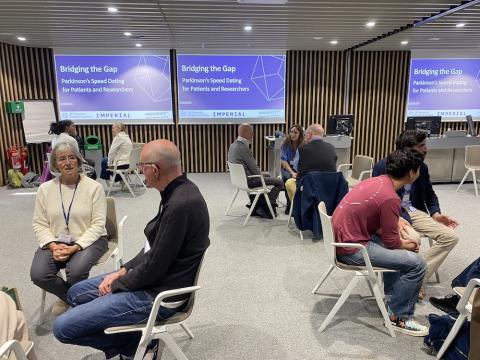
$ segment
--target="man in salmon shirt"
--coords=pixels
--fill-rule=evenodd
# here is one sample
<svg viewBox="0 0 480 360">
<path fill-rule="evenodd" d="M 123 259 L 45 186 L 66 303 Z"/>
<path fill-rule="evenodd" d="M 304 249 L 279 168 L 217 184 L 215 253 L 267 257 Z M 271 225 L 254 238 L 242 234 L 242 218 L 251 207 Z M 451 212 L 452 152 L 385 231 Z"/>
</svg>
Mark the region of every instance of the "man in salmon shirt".
<svg viewBox="0 0 480 360">
<path fill-rule="evenodd" d="M 427 336 L 428 328 L 420 324 L 413 318 L 415 305 L 426 270 L 426 264 L 422 257 L 418 254 L 419 244 L 412 240 L 401 240 L 398 228 L 398 224 L 400 213 L 400 199 L 395 192 L 405 185 L 410 184 L 418 178 L 422 158 L 418 152 L 411 150 L 396 150 L 387 157 L 386 166 L 386 175 L 371 178 L 361 182 L 344 197 L 334 213 L 332 219 L 336 242 L 343 243 L 362 243 L 366 248 L 373 266 L 396 270 L 396 272 L 384 273 L 384 287 L 390 320 L 395 330 L 413 336 Z M 365 265 L 360 251 L 352 248 L 337 248 L 337 259 L 343 263 L 353 265 Z"/>
</svg>

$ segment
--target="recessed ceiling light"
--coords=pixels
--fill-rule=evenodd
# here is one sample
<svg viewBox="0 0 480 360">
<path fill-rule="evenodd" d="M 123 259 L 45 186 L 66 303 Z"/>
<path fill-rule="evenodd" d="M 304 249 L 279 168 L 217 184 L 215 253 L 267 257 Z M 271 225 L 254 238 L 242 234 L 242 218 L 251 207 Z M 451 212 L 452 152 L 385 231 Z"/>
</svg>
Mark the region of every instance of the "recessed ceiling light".
<svg viewBox="0 0 480 360">
<path fill-rule="evenodd" d="M 369 21 L 371 22 L 368 22 L 367 21 L 366 26 L 370 28 L 374 27 L 376 23 L 373 21 Z"/>
<path fill-rule="evenodd" d="M 324 37 L 316 36 L 312 38 L 315 40 L 322 40 L 323 38 Z"/>
<path fill-rule="evenodd" d="M 244 25 L 244 30 L 247 31 L 251 31 L 252 30 L 252 26 L 248 25 L 246 25 L 245 27 Z"/>
<path fill-rule="evenodd" d="M 113 13 L 118 12 L 118 9 L 114 7 L 108 7 L 107 9 L 108 11 Z"/>
<path fill-rule="evenodd" d="M 437 41 L 441 39 L 439 37 L 435 37 L 433 38 L 429 38 L 430 41 Z"/>
<path fill-rule="evenodd" d="M 401 45 L 407 45 L 409 42 L 406 40 L 402 41 L 401 40 Z"/>
<path fill-rule="evenodd" d="M 124 32 L 124 36 L 127 36 L 128 37 L 132 35 L 132 33 L 130 32 Z"/>
<path fill-rule="evenodd" d="M 465 26 L 467 24 L 465 23 L 459 23 L 455 25 L 457 28 L 460 28 Z"/>
<path fill-rule="evenodd" d="M 333 41 L 328 42 L 333 45 L 337 45 L 338 43 L 338 41 L 336 40 L 331 40 Z"/>
<path fill-rule="evenodd" d="M 135 46 L 138 47 L 142 47 L 142 44 L 140 43 L 136 43 Z"/>
<path fill-rule="evenodd" d="M 19 36 L 16 38 L 20 41 L 26 41 L 26 38 L 21 36 Z"/>
</svg>

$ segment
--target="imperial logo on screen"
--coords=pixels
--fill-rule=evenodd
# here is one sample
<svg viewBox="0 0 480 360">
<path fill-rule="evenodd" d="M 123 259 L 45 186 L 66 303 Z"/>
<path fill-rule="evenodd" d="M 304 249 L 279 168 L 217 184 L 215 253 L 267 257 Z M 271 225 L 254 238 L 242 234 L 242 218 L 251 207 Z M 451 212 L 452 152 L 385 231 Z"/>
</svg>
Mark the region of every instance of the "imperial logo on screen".
<svg viewBox="0 0 480 360">
<path fill-rule="evenodd" d="M 180 123 L 239 123 L 243 122 L 260 123 L 279 123 L 285 121 L 285 55 L 177 55 L 177 70 L 178 92 Z"/>
<path fill-rule="evenodd" d="M 413 58 L 411 62 L 407 116 L 442 116 L 442 120 L 464 119 L 466 115 L 480 117 L 480 59 L 474 58 L 455 59 L 451 58 L 433 59 Z"/>
<path fill-rule="evenodd" d="M 60 115 L 61 119 L 69 119 L 81 124 L 124 122 L 125 123 L 173 123 L 171 90 L 170 60 L 168 55 L 157 56 L 151 55 L 111 55 L 107 56 L 75 55 L 55 55 L 56 76 Z"/>
</svg>

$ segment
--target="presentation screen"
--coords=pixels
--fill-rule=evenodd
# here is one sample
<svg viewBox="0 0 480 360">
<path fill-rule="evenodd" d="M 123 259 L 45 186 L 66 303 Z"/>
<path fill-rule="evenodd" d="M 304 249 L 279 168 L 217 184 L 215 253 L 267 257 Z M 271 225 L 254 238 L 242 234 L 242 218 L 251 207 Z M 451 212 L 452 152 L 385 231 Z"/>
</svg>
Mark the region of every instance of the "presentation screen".
<svg viewBox="0 0 480 360">
<path fill-rule="evenodd" d="M 441 116 L 443 121 L 460 120 L 464 121 L 466 116 L 480 117 L 480 58 L 412 58 L 410 71 L 409 92 L 409 97 L 407 111 L 407 117 L 416 116 Z"/>
<path fill-rule="evenodd" d="M 179 118 L 179 122 L 184 124 L 223 123 L 281 123 L 285 122 L 285 55 L 185 55 L 177 55 L 177 67 Z"/>
<path fill-rule="evenodd" d="M 56 54 L 55 59 L 59 112 L 61 120 L 68 119 L 80 124 L 95 124 L 121 122 L 126 123 L 173 123 L 170 66 L 170 57 L 166 55 L 62 55 Z"/>
</svg>

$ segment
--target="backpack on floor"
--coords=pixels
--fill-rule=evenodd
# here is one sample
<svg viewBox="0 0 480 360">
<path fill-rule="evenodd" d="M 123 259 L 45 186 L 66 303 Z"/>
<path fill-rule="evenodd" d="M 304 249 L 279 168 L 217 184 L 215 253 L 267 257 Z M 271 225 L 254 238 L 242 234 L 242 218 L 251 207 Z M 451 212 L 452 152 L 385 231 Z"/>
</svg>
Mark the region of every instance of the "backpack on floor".
<svg viewBox="0 0 480 360">
<path fill-rule="evenodd" d="M 39 175 L 33 172 L 27 172 L 29 173 L 25 174 L 21 184 L 23 188 L 34 188 L 39 186 L 40 184 L 40 182 Z"/>
<path fill-rule="evenodd" d="M 456 320 L 448 315 L 439 316 L 435 314 L 431 314 L 427 316 L 430 323 L 429 334 L 424 339 L 424 344 L 427 350 L 430 355 L 436 355 L 446 339 Z M 451 360 L 466 360 L 468 357 L 470 346 L 470 321 L 465 321 L 462 326 L 455 339 L 454 339 L 445 353 L 442 359 Z"/>
<path fill-rule="evenodd" d="M 10 187 L 15 188 L 20 188 L 22 185 L 23 175 L 19 170 L 15 169 L 9 169 L 7 175 L 8 175 L 7 182 Z"/>
</svg>

